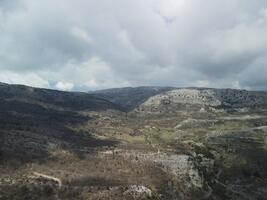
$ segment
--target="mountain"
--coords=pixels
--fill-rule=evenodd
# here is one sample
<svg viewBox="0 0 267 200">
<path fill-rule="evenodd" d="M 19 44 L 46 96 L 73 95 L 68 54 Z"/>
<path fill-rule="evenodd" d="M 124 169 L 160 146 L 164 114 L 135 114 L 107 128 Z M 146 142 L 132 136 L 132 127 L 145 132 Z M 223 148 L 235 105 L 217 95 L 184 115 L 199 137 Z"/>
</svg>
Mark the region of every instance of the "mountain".
<svg viewBox="0 0 267 200">
<path fill-rule="evenodd" d="M 12 85 L 0 83 L 0 100 L 7 102 L 20 103 L 22 102 L 28 104 L 34 104 L 51 107 L 56 107 L 71 110 L 85 110 L 98 111 L 110 109 L 121 109 L 116 105 L 108 101 L 109 100 L 102 99 L 86 93 L 76 92 L 66 92 L 54 90 L 37 88 L 20 85 Z"/>
<path fill-rule="evenodd" d="M 145 102 L 138 107 L 137 110 L 147 112 L 172 112 L 189 110 L 194 111 L 218 109 L 227 109 L 250 108 L 257 109 L 263 108 L 267 108 L 267 92 L 253 91 L 240 90 L 232 89 L 225 89 L 191 88 L 183 88 L 181 89 L 177 89 L 165 92 L 151 97 Z"/>
<path fill-rule="evenodd" d="M 267 108 L 267 92 L 261 91 L 250 91 L 234 89 L 225 89 L 203 88 L 185 88 L 163 87 L 139 87 L 135 88 L 121 88 L 102 90 L 91 92 L 89 93 L 97 97 L 102 98 L 112 102 L 127 111 L 131 111 L 158 112 L 160 113 L 174 111 L 172 112 L 190 110 L 195 111 L 209 109 L 207 110 L 216 109 L 227 109 L 250 108 Z"/>
<path fill-rule="evenodd" d="M 99 97 L 107 100 L 122 107 L 125 111 L 130 111 L 132 110 L 146 101 L 149 97 L 175 89 L 174 87 L 152 87 L 146 86 L 148 87 L 142 86 L 144 87 L 139 87 L 133 88 L 135 87 L 117 88 L 109 89 L 90 92 L 88 92 L 96 97 Z"/>
</svg>

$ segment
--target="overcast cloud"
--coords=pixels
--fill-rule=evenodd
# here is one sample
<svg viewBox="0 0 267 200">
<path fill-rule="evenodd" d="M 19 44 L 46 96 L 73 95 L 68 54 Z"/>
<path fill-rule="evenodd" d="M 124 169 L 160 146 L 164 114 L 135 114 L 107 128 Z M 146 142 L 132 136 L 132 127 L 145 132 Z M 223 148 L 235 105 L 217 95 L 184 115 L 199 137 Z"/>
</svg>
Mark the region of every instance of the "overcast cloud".
<svg viewBox="0 0 267 200">
<path fill-rule="evenodd" d="M 25 84 L 39 87 L 54 88 L 62 90 L 90 90 L 114 87 L 150 85 L 173 86 L 226 87 L 267 90 L 267 0 L 120 0 L 0 0 L 0 82 Z"/>
</svg>

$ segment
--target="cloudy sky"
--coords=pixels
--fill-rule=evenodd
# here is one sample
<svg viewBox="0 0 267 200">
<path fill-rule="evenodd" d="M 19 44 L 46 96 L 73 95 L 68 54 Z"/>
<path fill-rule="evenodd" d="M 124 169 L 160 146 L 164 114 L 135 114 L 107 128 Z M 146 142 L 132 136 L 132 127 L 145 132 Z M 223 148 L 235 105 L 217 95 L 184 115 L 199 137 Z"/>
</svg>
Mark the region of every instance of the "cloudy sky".
<svg viewBox="0 0 267 200">
<path fill-rule="evenodd" d="M 63 90 L 91 90 L 114 87 L 149 85 L 173 86 L 224 87 L 267 90 L 267 0 L 261 0 L 100 0 L 0 0 L 0 82 L 25 84 L 38 87 L 53 88 Z"/>
</svg>

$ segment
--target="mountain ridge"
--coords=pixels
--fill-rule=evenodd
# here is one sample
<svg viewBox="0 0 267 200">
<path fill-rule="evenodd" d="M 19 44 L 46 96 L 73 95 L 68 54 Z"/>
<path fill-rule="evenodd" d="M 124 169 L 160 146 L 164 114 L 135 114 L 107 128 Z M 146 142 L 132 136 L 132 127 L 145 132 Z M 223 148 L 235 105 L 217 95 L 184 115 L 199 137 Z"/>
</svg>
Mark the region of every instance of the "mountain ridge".
<svg viewBox="0 0 267 200">
<path fill-rule="evenodd" d="M 125 88 L 117 88 L 113 89 L 101 90 L 90 93 L 98 97 L 106 99 L 124 108 L 129 111 L 136 109 L 139 110 L 144 110 L 145 107 L 149 105 L 153 107 L 161 105 L 161 106 L 172 103 L 181 104 L 201 105 L 201 104 L 215 108 L 232 108 L 251 107 L 255 107 L 259 106 L 263 107 L 267 107 L 267 91 L 251 91 L 245 90 L 224 88 L 220 89 L 216 88 L 208 88 L 186 87 L 182 88 L 168 87 L 152 87 L 139 87 L 133 88 L 129 87 Z M 177 106 L 170 109 L 178 109 L 182 107 Z M 153 101 L 156 105 L 153 105 Z M 151 110 L 151 108 L 147 110 Z"/>
<path fill-rule="evenodd" d="M 39 103 L 43 103 L 54 106 L 61 107 L 65 109 L 84 110 L 88 109 L 89 110 L 97 110 L 114 109 L 121 110 L 121 108 L 113 103 L 108 101 L 109 100 L 99 98 L 84 92 L 71 92 L 56 90 L 41 88 L 32 87 L 23 85 L 11 84 L 0 83 L 0 99 L 12 100 L 17 101 L 22 101 L 31 102 L 33 101 Z"/>
</svg>

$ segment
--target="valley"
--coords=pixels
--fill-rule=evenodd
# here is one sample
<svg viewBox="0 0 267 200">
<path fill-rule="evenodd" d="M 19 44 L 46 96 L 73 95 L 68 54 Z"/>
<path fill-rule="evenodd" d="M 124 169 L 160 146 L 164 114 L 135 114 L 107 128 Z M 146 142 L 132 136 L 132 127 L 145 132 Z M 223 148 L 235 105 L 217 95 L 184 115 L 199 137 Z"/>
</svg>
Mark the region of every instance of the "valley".
<svg viewBox="0 0 267 200">
<path fill-rule="evenodd" d="M 52 199 L 79 199 L 83 200 L 106 199 L 130 200 L 143 199 L 168 200 L 196 200 L 201 199 L 220 200 L 267 199 L 267 92 L 253 92 L 242 90 L 198 88 L 147 87 L 114 89 L 85 93 L 74 93 L 32 88 L 24 86 L 0 84 L 0 199 Z"/>
</svg>

